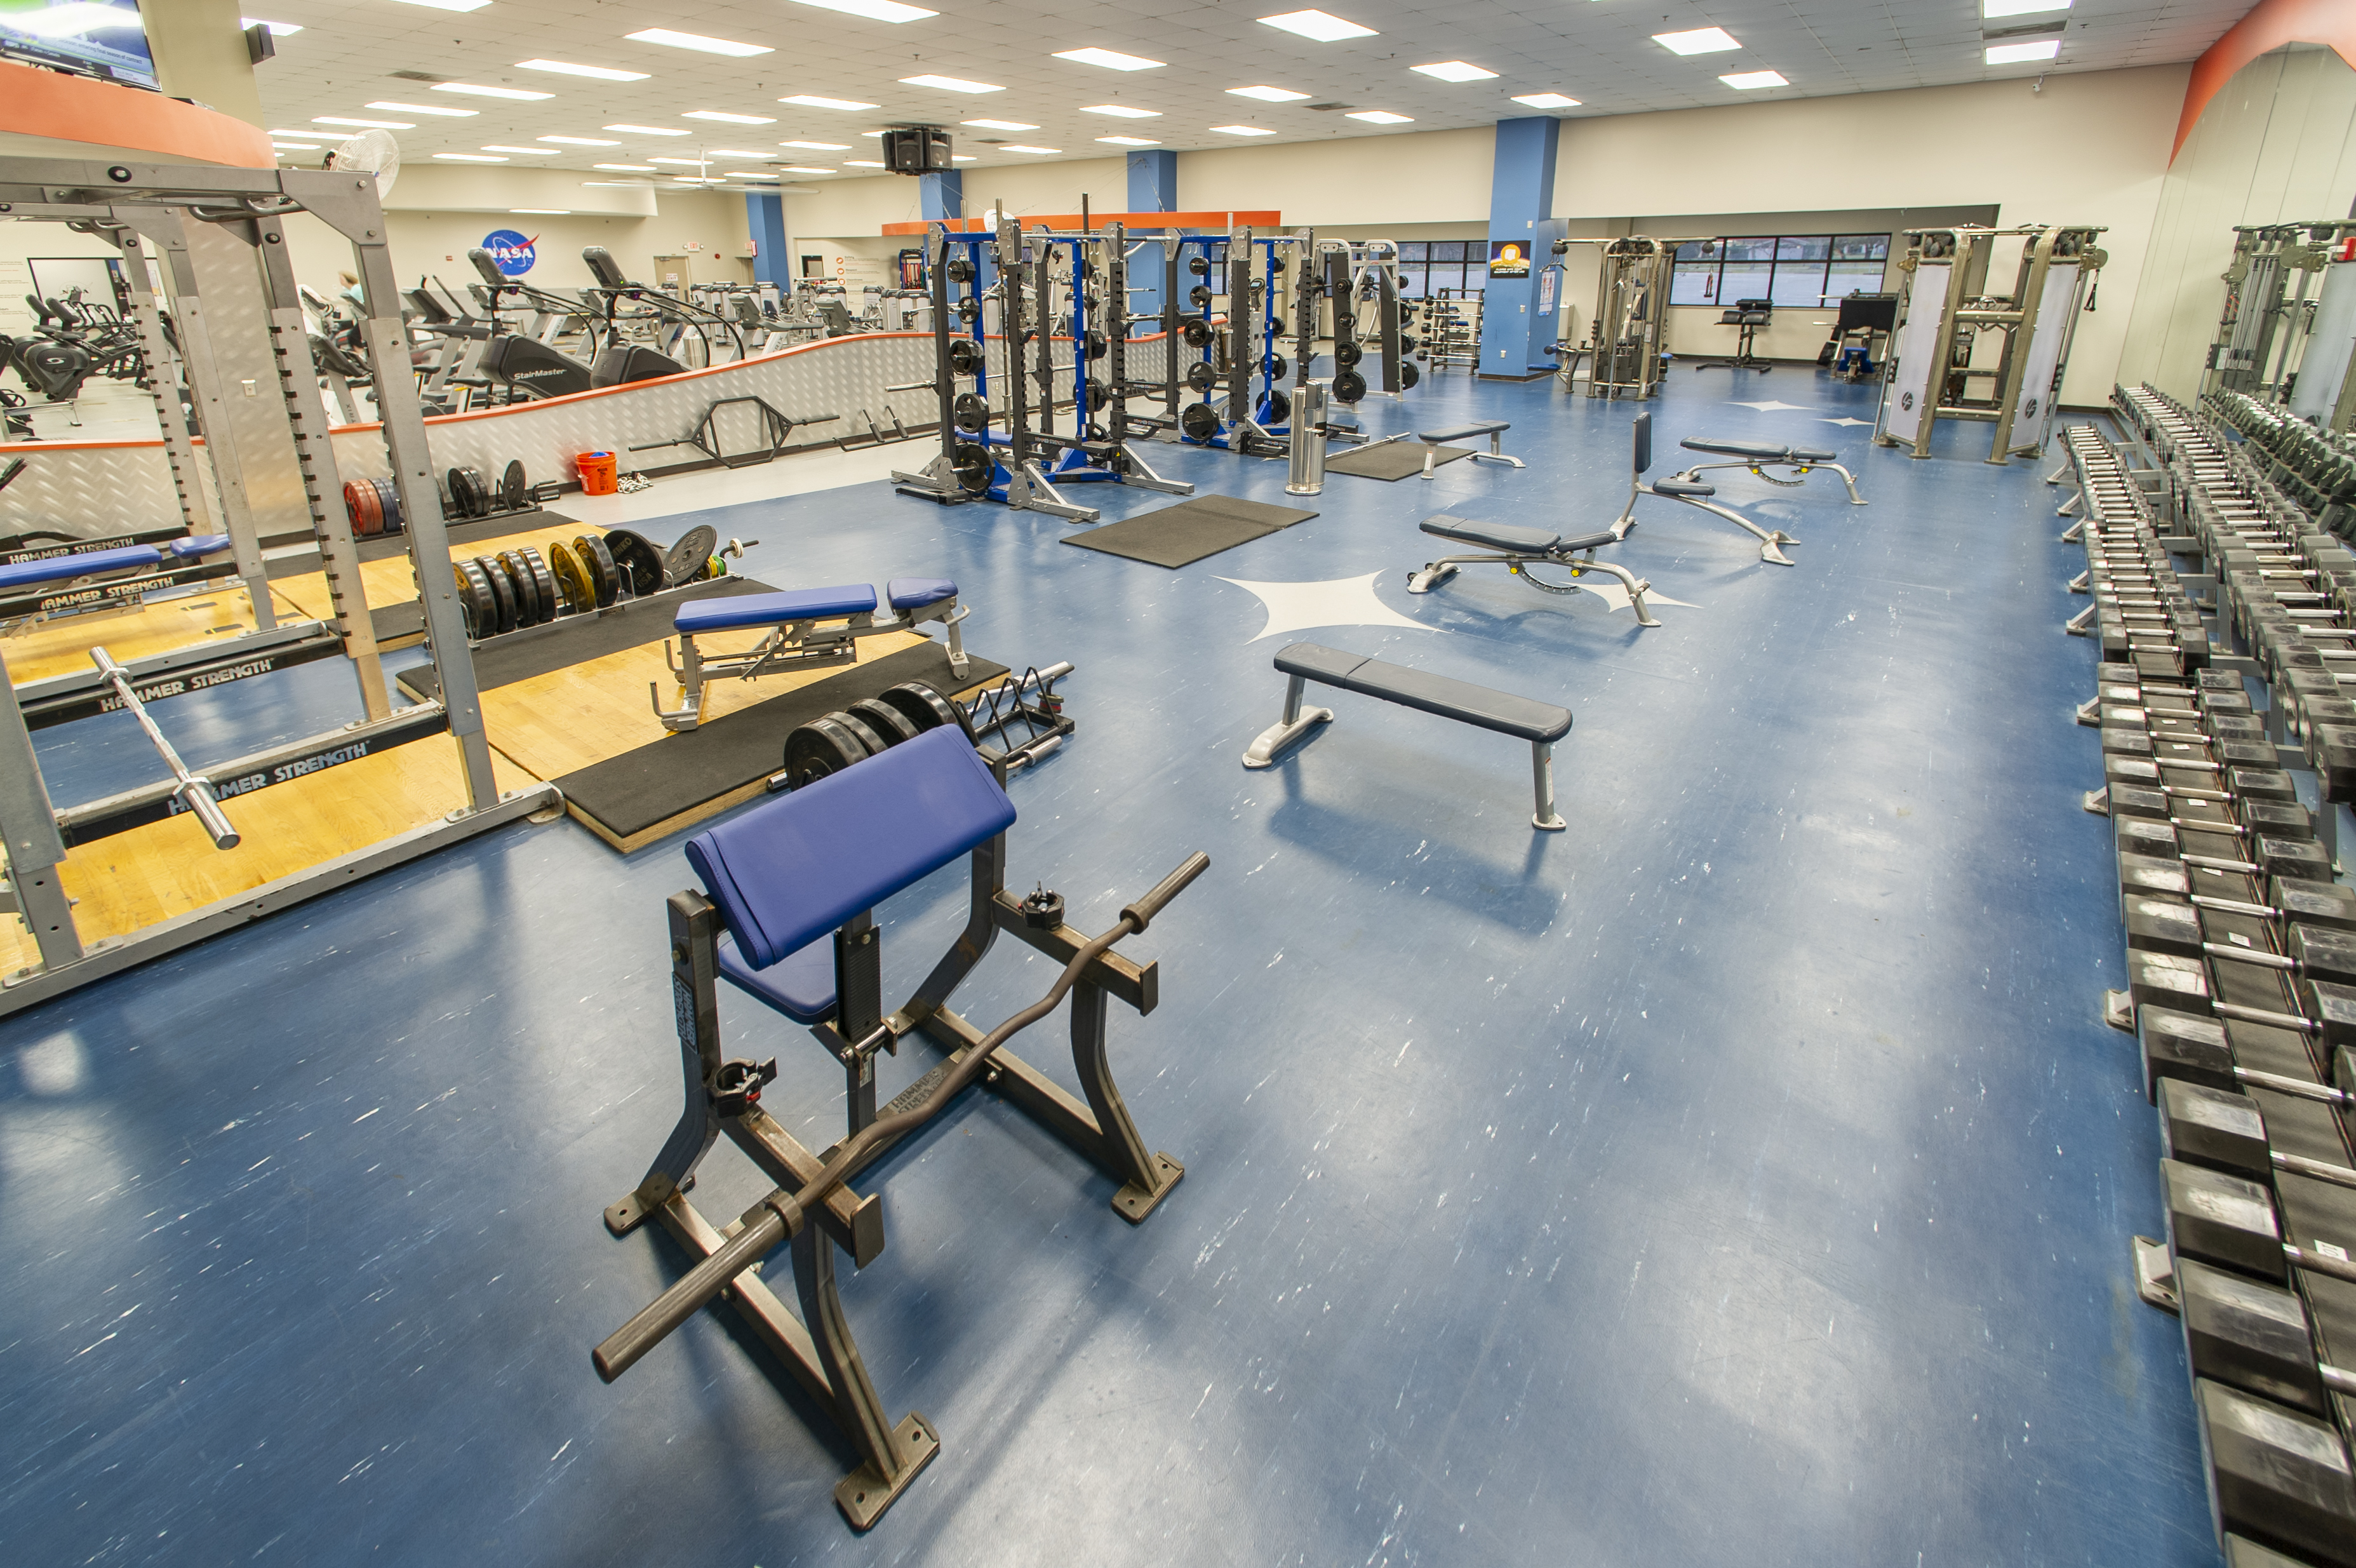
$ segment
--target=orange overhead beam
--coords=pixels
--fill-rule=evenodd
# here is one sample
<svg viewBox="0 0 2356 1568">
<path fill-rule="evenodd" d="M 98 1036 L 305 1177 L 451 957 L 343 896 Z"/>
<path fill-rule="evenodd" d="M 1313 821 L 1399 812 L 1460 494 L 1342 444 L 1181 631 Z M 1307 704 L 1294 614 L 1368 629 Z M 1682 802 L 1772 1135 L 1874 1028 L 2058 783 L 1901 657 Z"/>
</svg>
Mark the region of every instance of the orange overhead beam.
<svg viewBox="0 0 2356 1568">
<path fill-rule="evenodd" d="M 2356 7 L 2344 0 L 2263 0 L 2205 51 L 2192 68 L 2170 157 L 2172 163 L 2208 104 L 2235 72 L 2260 56 L 2289 43 L 2308 43 L 2329 47 L 2352 67 L 2356 67 Z"/>
<path fill-rule="evenodd" d="M 190 158 L 227 166 L 265 168 L 275 166 L 276 157 L 266 132 L 233 117 L 152 91 L 0 61 L 0 131 L 88 144 L 128 152 L 174 155 L 174 162 Z"/>
<path fill-rule="evenodd" d="M 1279 209 L 1249 210 L 1120 212 L 1091 212 L 1086 220 L 1092 230 L 1116 221 L 1130 231 L 1182 229 L 1220 231 L 1246 224 L 1255 229 L 1281 227 L 1281 215 Z M 1083 214 L 1076 212 L 1062 214 L 1024 214 L 1015 220 L 1023 229 L 1047 228 L 1062 231 L 1080 229 Z M 926 221 L 889 223 L 881 229 L 884 237 L 922 236 L 929 226 Z M 988 222 L 980 217 L 944 220 L 945 227 L 957 232 L 985 232 Z"/>
</svg>

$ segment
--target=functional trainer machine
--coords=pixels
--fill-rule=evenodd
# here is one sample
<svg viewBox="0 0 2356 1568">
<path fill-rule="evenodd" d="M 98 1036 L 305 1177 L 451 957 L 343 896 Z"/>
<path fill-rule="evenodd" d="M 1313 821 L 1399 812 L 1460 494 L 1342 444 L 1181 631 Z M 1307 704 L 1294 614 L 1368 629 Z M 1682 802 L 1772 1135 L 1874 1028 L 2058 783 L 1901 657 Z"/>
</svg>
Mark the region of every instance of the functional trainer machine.
<svg viewBox="0 0 2356 1568">
<path fill-rule="evenodd" d="M 1987 462 L 1997 465 L 2042 452 L 2059 396 L 2079 312 L 2091 306 L 2088 290 L 2107 255 L 2094 243 L 2102 227 L 2028 227 L 2003 230 L 1966 227 L 1909 231 L 1909 251 L 1901 262 L 1901 324 L 1889 355 L 1873 438 L 1884 446 L 1908 446 L 1912 458 L 1926 457 L 1937 419 L 1983 420 L 1996 425 Z M 1998 239 L 2019 241 L 2019 269 L 2010 295 L 1989 295 L 1983 292 Z M 1993 332 L 2001 341 L 1993 367 L 1978 364 L 1976 350 L 1982 332 Z M 1994 383 L 1986 394 L 1973 392 L 1975 380 Z"/>
<path fill-rule="evenodd" d="M 723 1293 L 745 1326 L 838 1423 L 862 1461 L 832 1495 L 853 1528 L 869 1529 L 941 1449 L 937 1429 L 918 1412 L 893 1421 L 862 1360 L 837 1289 L 836 1249 L 865 1269 L 885 1248 L 882 1199 L 849 1185 L 940 1113 L 979 1079 L 1112 1178 L 1112 1209 L 1133 1225 L 1150 1217 L 1183 1176 L 1183 1165 L 1144 1144 L 1111 1078 L 1106 1050 L 1109 998 L 1149 1014 L 1158 1003 L 1158 965 L 1139 966 L 1113 952 L 1209 865 L 1196 853 L 1094 939 L 1066 924 L 1062 897 L 1042 891 L 1022 898 L 1005 888 L 1006 833 L 1017 816 L 1001 779 L 956 724 L 944 724 L 698 834 L 685 853 L 702 884 L 668 900 L 672 983 L 685 1094 L 681 1117 L 641 1182 L 604 1215 L 616 1237 L 655 1217 L 694 1262 L 688 1273 L 594 1350 L 593 1363 L 609 1382 Z M 717 990 L 722 979 L 810 1032 L 845 1070 L 849 1127 L 844 1138 L 821 1154 L 803 1146 L 760 1103 L 777 1065 L 723 1055 Z M 905 1003 L 886 1013 L 876 905 L 960 858 L 970 859 L 969 908 L 963 932 Z M 948 1001 L 1003 931 L 1063 966 L 1048 993 L 986 1034 L 949 1008 Z M 714 1225 L 687 1199 L 699 1165 L 724 1133 L 775 1187 L 731 1226 Z M 1075 1068 L 1086 1104 L 1002 1047 L 1012 1036 L 1047 1015 L 1068 993 Z M 910 1038 L 926 1038 L 947 1058 L 878 1112 L 874 1058 Z M 800 1313 L 798 1318 L 754 1270 L 770 1251 L 788 1242 Z"/>
<path fill-rule="evenodd" d="M 2306 221 L 2235 229 L 2235 252 L 2223 276 L 2226 291 L 2217 332 L 2207 354 L 2201 393 L 2239 392 L 2286 404 L 2293 413 L 2341 433 L 2356 423 L 2356 378 L 2347 374 L 2356 342 L 2356 272 L 2348 260 L 2356 248 L 2356 220 Z"/>
<path fill-rule="evenodd" d="M 1657 394 L 1664 381 L 1666 331 L 1674 262 L 1679 247 L 1700 240 L 1633 235 L 1605 239 L 1566 238 L 1554 242 L 1551 253 L 1563 256 L 1576 244 L 1600 244 L 1597 300 L 1592 325 L 1592 351 L 1587 392 L 1590 397 L 1644 401 Z"/>
</svg>

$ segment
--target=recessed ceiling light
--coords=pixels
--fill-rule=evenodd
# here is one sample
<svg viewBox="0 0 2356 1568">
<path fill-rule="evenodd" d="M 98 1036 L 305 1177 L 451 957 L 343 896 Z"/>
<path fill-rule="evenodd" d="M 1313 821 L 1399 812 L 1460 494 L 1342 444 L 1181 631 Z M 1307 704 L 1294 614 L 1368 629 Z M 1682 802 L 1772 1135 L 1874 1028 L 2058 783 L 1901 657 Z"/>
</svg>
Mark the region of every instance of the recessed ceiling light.
<svg viewBox="0 0 2356 1568">
<path fill-rule="evenodd" d="M 371 109 L 423 113 L 433 116 L 448 117 L 475 117 L 480 113 L 471 109 L 415 104 L 389 101 L 372 101 L 364 105 Z"/>
<path fill-rule="evenodd" d="M 632 165 L 610 163 L 598 163 L 592 166 L 600 170 L 624 172 L 654 172 L 651 166 Z"/>
<path fill-rule="evenodd" d="M 872 130 L 859 134 L 864 138 L 881 139 L 886 133 L 882 130 Z"/>
<path fill-rule="evenodd" d="M 876 109 L 878 104 L 810 95 L 795 95 L 779 99 L 780 102 L 803 106 L 846 111 L 863 111 Z"/>
<path fill-rule="evenodd" d="M 745 125 L 755 125 L 775 124 L 775 117 L 754 116 L 719 111 L 699 110 L 681 113 L 680 117 L 720 123 Z"/>
<path fill-rule="evenodd" d="M 1127 146 L 1150 146 L 1162 145 L 1158 140 L 1123 135 L 1109 135 L 1094 138 L 1098 143 Z"/>
<path fill-rule="evenodd" d="M 1161 112 L 1118 104 L 1104 104 L 1092 106 L 1083 106 L 1079 112 L 1131 119 L 1160 117 Z"/>
<path fill-rule="evenodd" d="M 1062 149 L 1029 145 L 1015 144 L 1006 144 L 1000 149 L 1006 152 L 1038 155 L 1050 155 L 1060 154 Z"/>
<path fill-rule="evenodd" d="M 1653 35 L 1654 40 L 1679 56 L 1735 49 L 1742 47 L 1720 27 L 1711 27 Z"/>
<path fill-rule="evenodd" d="M 506 157 L 456 153 L 438 153 L 432 155 L 434 158 L 448 161 L 458 161 L 475 163 L 499 163 L 509 161 Z"/>
<path fill-rule="evenodd" d="M 1410 67 L 1414 71 L 1451 82 L 1461 82 L 1495 78 L 1499 74 L 1458 59 Z"/>
<path fill-rule="evenodd" d="M 558 149 L 552 147 L 535 147 L 502 145 L 484 145 L 482 151 L 532 156 L 558 156 Z"/>
<path fill-rule="evenodd" d="M 1227 90 L 1230 94 L 1272 102 L 1298 102 L 1307 100 L 1311 94 L 1272 86 L 1257 85 Z"/>
<path fill-rule="evenodd" d="M 1041 128 L 1035 124 L 992 119 L 976 119 L 961 122 L 964 126 L 1018 132 L 1033 130 Z"/>
<path fill-rule="evenodd" d="M 723 173 L 730 177 L 760 180 L 775 180 L 779 177 L 776 173 L 768 171 L 730 170 Z M 798 170 L 798 172 L 831 172 L 824 170 Z"/>
<path fill-rule="evenodd" d="M 937 11 L 899 3 L 895 0 L 798 0 L 802 4 L 888 23 L 899 24 L 938 15 Z"/>
<path fill-rule="evenodd" d="M 552 215 L 556 216 L 570 215 L 570 209 L 516 209 L 509 210 L 509 215 Z"/>
<path fill-rule="evenodd" d="M 414 129 L 414 123 L 395 122 L 344 116 L 315 116 L 313 124 L 379 129 Z"/>
<path fill-rule="evenodd" d="M 1720 75 L 1719 80 L 1730 87 L 1740 90 L 1751 90 L 1789 85 L 1788 81 L 1774 70 L 1762 70 Z"/>
<path fill-rule="evenodd" d="M 319 134 L 316 131 L 305 129 L 293 130 L 276 128 L 266 133 L 272 136 L 305 137 Z"/>
<path fill-rule="evenodd" d="M 1258 136 L 1273 134 L 1274 131 L 1256 126 L 1235 124 L 1209 127 L 1212 132 L 1239 136 Z"/>
<path fill-rule="evenodd" d="M 1345 117 L 1363 122 L 1378 124 L 1394 124 L 1412 123 L 1412 118 L 1386 111 L 1375 110 L 1350 113 Z"/>
<path fill-rule="evenodd" d="M 1986 64 L 1996 65 L 2053 59 L 2060 48 L 2060 39 L 2046 39 L 2033 42 L 1989 46 L 1986 50 Z"/>
<path fill-rule="evenodd" d="M 978 161 L 974 156 L 963 155 L 952 155 L 952 162 L 966 162 Z"/>
<path fill-rule="evenodd" d="M 1547 109 L 1580 106 L 1580 101 L 1555 92 L 1543 92 L 1514 96 L 1511 101 L 1534 108 Z"/>
<path fill-rule="evenodd" d="M 1983 17 L 1993 19 L 2070 8 L 2072 0 L 1982 0 Z"/>
<path fill-rule="evenodd" d="M 846 160 L 846 166 L 857 166 L 873 168 L 881 168 L 886 166 L 882 162 L 868 160 Z"/>
<path fill-rule="evenodd" d="M 603 67 L 535 59 L 517 63 L 517 68 L 606 81 L 627 81 L 648 80 L 648 73 L 622 70 Z"/>
<path fill-rule="evenodd" d="M 990 93 L 1003 91 L 1002 86 L 978 82 L 927 73 L 899 80 L 902 84 L 973 94 Z"/>
<path fill-rule="evenodd" d="M 636 181 L 590 181 L 582 182 L 584 188 L 652 189 L 650 182 Z"/>
<path fill-rule="evenodd" d="M 737 148 L 708 147 L 703 149 L 707 156 L 713 157 L 762 158 L 769 156 L 761 150 Z"/>
<path fill-rule="evenodd" d="M 1093 47 L 1066 51 L 1057 51 L 1053 58 L 1125 71 L 1163 68 L 1165 62 Z"/>
<path fill-rule="evenodd" d="M 689 134 L 688 131 L 681 129 L 647 126 L 631 124 L 616 124 L 605 125 L 602 128 L 628 134 L 669 136 L 683 136 Z"/>
<path fill-rule="evenodd" d="M 782 146 L 810 150 L 851 150 L 851 145 L 827 143 L 806 140 L 790 140 L 778 143 Z"/>
<path fill-rule="evenodd" d="M 801 174 L 830 174 L 837 171 L 830 167 L 800 166 L 780 166 L 781 171 Z"/>
<path fill-rule="evenodd" d="M 401 3 L 453 12 L 463 13 L 479 9 L 489 4 L 491 0 L 400 0 Z"/>
<path fill-rule="evenodd" d="M 278 151 L 319 150 L 321 144 L 273 142 L 273 149 Z"/>
<path fill-rule="evenodd" d="M 447 92 L 514 101 L 542 101 L 552 98 L 553 94 L 542 91 L 459 82 L 435 83 L 431 90 Z"/>
<path fill-rule="evenodd" d="M 241 17 L 240 22 L 241 29 L 258 26 L 266 27 L 273 37 L 284 37 L 304 30 L 303 25 L 262 20 L 250 17 Z"/>
<path fill-rule="evenodd" d="M 624 36 L 629 40 L 735 58 L 747 58 L 774 52 L 773 47 L 744 43 L 657 27 L 645 29 Z"/>
<path fill-rule="evenodd" d="M 1375 36 L 1377 31 L 1318 10 L 1310 9 L 1258 18 L 1261 23 L 1317 41 L 1325 42 Z"/>
<path fill-rule="evenodd" d="M 591 138 L 553 134 L 537 136 L 536 140 L 569 145 L 594 146 L 613 146 L 621 145 L 619 142 L 608 139 Z"/>
<path fill-rule="evenodd" d="M 697 157 L 662 156 L 650 156 L 648 162 L 652 165 L 679 165 L 693 166 L 702 166 L 708 160 Z"/>
</svg>

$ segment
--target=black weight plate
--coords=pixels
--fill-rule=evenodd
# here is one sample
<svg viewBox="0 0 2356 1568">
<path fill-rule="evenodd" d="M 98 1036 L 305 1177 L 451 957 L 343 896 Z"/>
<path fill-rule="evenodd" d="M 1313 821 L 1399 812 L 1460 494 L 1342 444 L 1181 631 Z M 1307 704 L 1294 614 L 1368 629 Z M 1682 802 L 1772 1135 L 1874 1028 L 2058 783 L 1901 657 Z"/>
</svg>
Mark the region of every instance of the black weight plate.
<svg viewBox="0 0 2356 1568">
<path fill-rule="evenodd" d="M 1206 392 L 1215 385 L 1218 378 L 1211 365 L 1204 361 L 1198 361 L 1187 368 L 1183 380 L 1188 388 L 1198 392 Z"/>
<path fill-rule="evenodd" d="M 982 363 L 983 357 L 980 347 L 969 338 L 961 338 L 951 340 L 948 350 L 948 357 L 951 372 L 958 375 L 971 375 Z"/>
<path fill-rule="evenodd" d="M 823 716 L 839 724 L 851 732 L 866 749 L 869 756 L 878 755 L 891 744 L 884 735 L 877 732 L 874 727 L 855 714 L 846 711 L 836 711 Z"/>
<path fill-rule="evenodd" d="M 894 706 L 869 697 L 851 703 L 846 711 L 849 715 L 862 720 L 889 746 L 914 738 L 919 732 L 918 726 Z"/>
<path fill-rule="evenodd" d="M 953 406 L 953 421 L 958 428 L 970 434 L 979 434 L 988 427 L 991 411 L 987 400 L 978 393 L 965 392 L 958 395 Z"/>
<path fill-rule="evenodd" d="M 563 607 L 573 612 L 594 609 L 596 605 L 596 585 L 591 575 L 573 550 L 562 541 L 552 542 L 549 551 L 549 563 L 552 574 L 558 585 Z"/>
<path fill-rule="evenodd" d="M 607 532 L 603 542 L 620 577 L 624 591 L 633 596 L 643 596 L 659 591 L 666 585 L 664 554 L 646 538 L 629 530 L 614 530 Z"/>
<path fill-rule="evenodd" d="M 523 466 L 519 460 L 511 460 L 504 471 L 500 483 L 498 499 L 508 510 L 520 509 L 527 501 L 530 489 Z"/>
<path fill-rule="evenodd" d="M 830 714 L 798 726 L 787 735 L 783 754 L 783 768 L 789 788 L 797 789 L 849 768 L 871 754 L 855 734 Z"/>
<path fill-rule="evenodd" d="M 1403 362 L 1399 367 L 1398 380 L 1401 390 L 1413 389 L 1419 382 L 1421 375 L 1418 367 L 1414 362 Z"/>
<path fill-rule="evenodd" d="M 927 682 L 912 681 L 886 689 L 877 699 L 896 708 L 922 731 L 952 724 L 972 739 L 971 724 L 962 705 Z"/>
<path fill-rule="evenodd" d="M 487 577 L 477 562 L 466 560 L 455 563 L 455 573 L 462 613 L 468 637 L 477 640 L 497 634 L 497 602 Z"/>
<path fill-rule="evenodd" d="M 1364 376 L 1355 370 L 1344 369 L 1337 373 L 1332 381 L 1332 396 L 1342 403 L 1355 403 L 1362 399 L 1368 388 Z"/>
<path fill-rule="evenodd" d="M 525 545 L 515 553 L 531 575 L 541 600 L 540 622 L 544 623 L 555 619 L 562 608 L 562 597 L 553 572 L 536 548 Z"/>
<path fill-rule="evenodd" d="M 1085 383 L 1087 396 L 1087 413 L 1093 413 L 1100 411 L 1108 406 L 1113 399 L 1111 384 L 1102 380 L 1091 379 Z"/>
<path fill-rule="evenodd" d="M 1087 358 L 1093 360 L 1104 357 L 1108 351 L 1108 341 L 1105 334 L 1100 331 L 1091 329 L 1087 334 L 1086 340 Z"/>
<path fill-rule="evenodd" d="M 1183 339 L 1188 346 L 1198 349 L 1208 346 L 1213 341 L 1214 330 L 1208 323 L 1198 318 L 1187 320 L 1183 329 Z"/>
<path fill-rule="evenodd" d="M 383 521 L 383 532 L 390 533 L 402 532 L 405 527 L 405 514 L 398 487 L 390 478 L 375 481 L 379 487 Z"/>
<path fill-rule="evenodd" d="M 493 558 L 496 568 L 506 575 L 514 593 L 517 608 L 516 625 L 519 628 L 537 625 L 543 618 L 538 583 L 532 572 L 516 552 L 500 552 Z"/>
<path fill-rule="evenodd" d="M 1196 403 L 1187 405 L 1182 413 L 1180 423 L 1182 433 L 1191 439 L 1198 441 L 1206 440 L 1216 435 L 1220 424 L 1217 415 L 1207 403 Z"/>
<path fill-rule="evenodd" d="M 490 591 L 496 607 L 492 622 L 493 635 L 504 634 L 516 629 L 519 608 L 512 582 L 496 562 L 483 557 L 475 557 L 471 564 L 480 570 Z"/>
<path fill-rule="evenodd" d="M 956 301 L 955 313 L 961 320 L 969 324 L 978 319 L 981 313 L 980 303 L 970 295 Z"/>
<path fill-rule="evenodd" d="M 611 553 L 601 537 L 594 534 L 584 534 L 573 540 L 573 547 L 595 589 L 595 603 L 598 607 L 609 607 L 616 602 L 621 590 L 621 575 Z"/>
<path fill-rule="evenodd" d="M 1356 341 L 1347 339 L 1335 343 L 1333 356 L 1338 365 L 1344 368 L 1355 366 L 1363 359 L 1363 349 Z"/>
<path fill-rule="evenodd" d="M 993 477 L 994 463 L 987 447 L 974 443 L 958 443 L 955 449 L 953 467 L 961 488 L 969 493 L 979 495 L 986 491 Z"/>
<path fill-rule="evenodd" d="M 1198 308 L 1207 306 L 1214 297 L 1211 288 L 1205 285 L 1196 285 L 1190 291 L 1188 295 L 1190 302 Z"/>
<path fill-rule="evenodd" d="M 445 481 L 448 497 L 447 516 L 454 520 L 462 520 L 474 515 L 468 500 L 465 471 L 459 467 L 452 467 L 446 471 Z"/>
<path fill-rule="evenodd" d="M 1271 424 L 1282 424 L 1288 422 L 1290 411 L 1290 400 L 1286 392 L 1280 389 L 1273 389 L 1268 395 L 1265 423 Z"/>
<path fill-rule="evenodd" d="M 480 468 L 469 466 L 463 470 L 466 480 L 470 515 L 478 518 L 487 516 L 496 509 L 493 496 L 485 475 Z"/>
<path fill-rule="evenodd" d="M 1280 381 L 1284 378 L 1290 367 L 1286 357 L 1280 354 L 1271 356 L 1268 369 L 1268 373 L 1270 379 Z"/>
<path fill-rule="evenodd" d="M 950 257 L 946 263 L 944 270 L 947 277 L 952 281 L 961 283 L 970 281 L 974 274 L 974 265 L 969 258 L 961 255 Z"/>
<path fill-rule="evenodd" d="M 719 544 L 716 531 L 708 525 L 696 525 L 680 537 L 664 554 L 665 585 L 675 585 L 699 578 L 703 575 L 703 566 Z"/>
<path fill-rule="evenodd" d="M 1195 255 L 1189 259 L 1188 271 L 1195 276 L 1207 276 L 1211 264 L 1206 256 Z"/>
<path fill-rule="evenodd" d="M 1420 346 L 1419 340 L 1411 334 L 1402 333 L 1399 338 L 1400 349 L 1403 353 L 1413 354 Z"/>
</svg>

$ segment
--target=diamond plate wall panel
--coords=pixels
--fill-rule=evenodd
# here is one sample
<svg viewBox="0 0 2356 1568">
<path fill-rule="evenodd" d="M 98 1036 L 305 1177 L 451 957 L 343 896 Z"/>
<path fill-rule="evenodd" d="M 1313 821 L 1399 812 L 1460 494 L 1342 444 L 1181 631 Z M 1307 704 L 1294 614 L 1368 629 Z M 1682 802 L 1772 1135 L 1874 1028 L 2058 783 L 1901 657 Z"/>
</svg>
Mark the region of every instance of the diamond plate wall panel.
<svg viewBox="0 0 2356 1568">
<path fill-rule="evenodd" d="M 100 538 L 182 526 L 164 445 L 158 440 L 143 442 L 19 444 L 0 447 L 0 462 L 24 459 L 27 467 L 0 492 L 0 534 L 16 535 L 33 530 L 68 533 L 80 538 Z M 206 502 L 212 507 L 208 471 Z"/>
<path fill-rule="evenodd" d="M 313 520 L 279 382 L 260 267 L 251 245 L 215 224 L 192 220 L 185 225 L 189 258 L 198 274 L 199 294 L 254 521 L 262 537 L 312 534 Z M 253 395 L 242 395 L 250 382 Z"/>
</svg>

